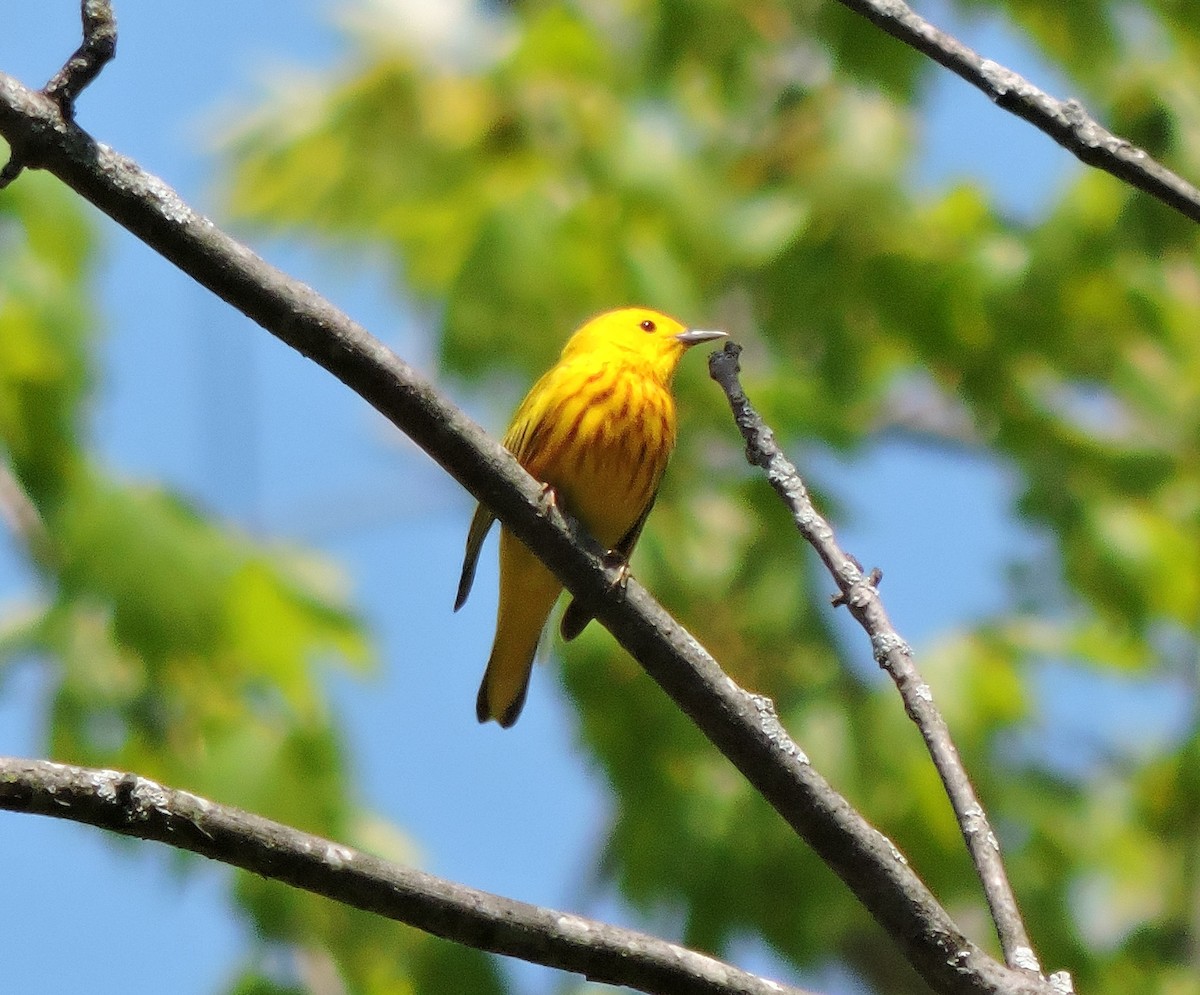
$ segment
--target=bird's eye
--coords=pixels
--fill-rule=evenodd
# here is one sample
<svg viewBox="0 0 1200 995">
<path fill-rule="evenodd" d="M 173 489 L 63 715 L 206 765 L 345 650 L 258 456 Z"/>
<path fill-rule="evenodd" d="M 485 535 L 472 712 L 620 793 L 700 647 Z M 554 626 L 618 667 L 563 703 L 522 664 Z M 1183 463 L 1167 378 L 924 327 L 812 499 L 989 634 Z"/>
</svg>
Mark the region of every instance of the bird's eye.
<svg viewBox="0 0 1200 995">
<path fill-rule="evenodd" d="M 653 333 L 656 329 L 655 322 L 649 319 L 646 319 L 641 322 L 639 327 L 644 331 L 648 333 Z"/>
</svg>

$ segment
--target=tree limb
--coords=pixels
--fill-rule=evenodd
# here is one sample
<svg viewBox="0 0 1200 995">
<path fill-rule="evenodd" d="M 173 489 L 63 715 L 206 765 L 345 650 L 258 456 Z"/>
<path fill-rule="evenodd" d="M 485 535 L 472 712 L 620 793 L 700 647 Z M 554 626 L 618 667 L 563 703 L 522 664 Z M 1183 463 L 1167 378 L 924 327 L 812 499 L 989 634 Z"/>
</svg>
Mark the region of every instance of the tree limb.
<svg viewBox="0 0 1200 995">
<path fill-rule="evenodd" d="M 880 29 L 941 64 L 983 92 L 1000 107 L 1029 122 L 1089 166 L 1101 169 L 1145 192 L 1194 221 L 1200 221 L 1200 190 L 1152 158 L 1146 151 L 1117 136 L 1090 117 L 1080 102 L 1072 98 L 1065 101 L 1052 97 L 1015 72 L 979 54 L 919 16 L 901 0 L 838 0 L 842 5 L 873 22 Z"/>
<path fill-rule="evenodd" d="M 344 382 L 413 439 L 539 556 L 812 848 L 836 872 L 895 941 L 931 987 L 940 992 L 1056 995 L 1061 989 L 1004 967 L 967 939 L 888 839 L 868 824 L 809 764 L 806 756 L 780 725 L 770 701 L 747 694 L 723 673 L 712 657 L 633 580 L 622 595 L 595 544 L 580 545 L 558 511 L 541 501 L 541 489 L 512 456 L 401 359 L 312 290 L 268 264 L 196 212 L 162 181 L 92 138 L 63 116 L 56 103 L 0 72 L 0 135 L 24 151 L 26 164 L 50 172 L 217 295 Z"/>
<path fill-rule="evenodd" d="M 933 702 L 932 693 L 917 671 L 909 645 L 901 638 L 888 617 L 878 593 L 878 570 L 866 575 L 858 562 L 839 547 L 830 524 L 817 512 L 794 465 L 786 458 L 768 427 L 749 402 L 738 379 L 740 346 L 728 342 L 723 350 L 710 355 L 709 373 L 725 392 L 746 445 L 747 461 L 765 470 L 769 481 L 790 511 L 801 535 L 813 546 L 841 591 L 834 599 L 835 606 L 845 605 L 869 636 L 876 661 L 895 681 L 907 713 L 918 726 L 947 792 L 969 852 L 977 870 L 1008 965 L 1036 976 L 1041 972 L 1002 862 L 998 843 L 954 745 L 946 723 Z"/>
<path fill-rule="evenodd" d="M 745 972 L 708 956 L 643 933 L 494 895 L 411 869 L 243 811 L 131 774 L 0 756 L 0 809 L 51 816 L 100 827 L 123 835 L 165 843 L 408 925 L 459 943 L 580 974 L 592 980 L 662 995 L 810 995 Z"/>
<path fill-rule="evenodd" d="M 65 120 L 73 121 L 77 97 L 115 55 L 117 35 L 115 17 L 109 0 L 81 0 L 81 14 L 83 38 L 80 46 L 40 92 L 55 102 Z M 0 171 L 0 190 L 8 185 L 19 176 L 26 165 L 24 145 L 10 140 L 10 157 Z"/>
<path fill-rule="evenodd" d="M 81 15 L 83 30 L 83 43 L 47 84 L 42 92 L 56 102 L 67 120 L 73 120 L 75 100 L 116 54 L 117 27 L 110 0 L 81 0 Z"/>
</svg>

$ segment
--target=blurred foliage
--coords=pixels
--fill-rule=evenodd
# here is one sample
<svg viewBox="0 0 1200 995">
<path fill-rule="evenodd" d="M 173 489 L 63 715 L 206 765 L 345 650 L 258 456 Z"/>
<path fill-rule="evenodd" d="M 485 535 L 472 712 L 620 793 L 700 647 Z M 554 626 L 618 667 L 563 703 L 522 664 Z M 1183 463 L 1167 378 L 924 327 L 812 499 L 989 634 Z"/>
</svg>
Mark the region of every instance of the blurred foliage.
<svg viewBox="0 0 1200 995">
<path fill-rule="evenodd" d="M 962 184 L 918 197 L 908 184 L 929 80 L 938 68 L 834 3 L 773 0 L 536 0 L 436 5 L 366 0 L 344 11 L 350 58 L 338 75 L 287 83 L 235 136 L 226 190 L 231 209 L 247 223 L 391 252 L 397 289 L 437 308 L 443 364 L 466 382 L 532 380 L 589 313 L 640 302 L 731 329 L 743 345 L 746 389 L 793 454 L 863 450 L 897 435 L 1003 466 L 1018 481 L 1016 511 L 1047 539 L 1043 557 L 1013 569 L 1012 612 L 945 634 L 921 661 L 1004 842 L 1011 874 L 1044 965 L 1071 970 L 1082 992 L 1200 992 L 1200 730 L 1195 689 L 1200 612 L 1200 297 L 1196 226 L 1108 176 L 1078 170 L 1033 221 L 1009 218 L 979 185 Z M 23 532 L 45 601 L 0 631 L 0 669 L 32 653 L 57 669 L 49 732 L 60 758 L 130 767 L 350 842 L 374 839 L 349 800 L 344 759 L 312 666 L 319 659 L 361 665 L 367 650 L 326 569 L 298 553 L 257 546 L 158 489 L 112 479 L 80 443 L 88 385 L 90 236 L 67 197 L 34 175 L 0 196 L 0 433 L 9 472 L 39 514 Z M 990 942 L 976 884 L 939 784 L 892 690 L 864 677 L 862 646 L 839 635 L 821 578 L 766 484 L 746 467 L 722 401 L 693 357 L 680 373 L 681 446 L 634 564 L 639 576 L 699 636 L 740 684 L 774 697 L 781 717 L 823 773 L 899 844 L 944 903 L 981 942 Z M 847 893 L 595 625 L 564 653 L 564 684 L 578 705 L 580 744 L 611 784 L 615 805 L 600 868 L 650 922 L 677 917 L 687 941 L 721 953 L 752 936 L 802 970 L 839 960 L 879 993 L 921 990 L 897 952 Z M 1200 25 L 1188 5 L 1160 0 L 1055 5 L 1027 0 L 956 0 L 960 14 L 991 18 L 1023 37 L 1103 122 L 1185 175 L 1200 176 Z M 310 990 L 332 959 L 350 992 L 496 990 L 488 961 L 309 896 L 239 876 L 236 893 L 264 940 L 234 986 L 243 994 Z M 1052 753 L 1039 681 L 1048 666 L 1176 690 L 1186 701 L 1184 728 L 1131 745 L 1104 740 L 1074 767 Z M 835 517 L 838 494 L 813 485 Z M 979 102 L 980 131 L 1000 113 Z M 293 951 L 293 969 L 278 971 L 279 949 Z"/>
<path fill-rule="evenodd" d="M 235 137 L 228 198 L 238 216 L 273 230 L 306 230 L 347 246 L 375 243 L 393 252 L 397 287 L 439 307 L 445 368 L 469 379 L 539 372 L 582 318 L 618 303 L 651 303 L 703 325 L 723 323 L 743 342 L 746 387 L 776 430 L 796 452 L 860 449 L 896 433 L 992 459 L 1019 480 L 1018 512 L 1048 538 L 1045 558 L 1016 571 L 1012 613 L 945 636 L 923 663 L 997 825 L 1044 964 L 1073 971 L 1081 992 L 1198 991 L 1200 788 L 1192 760 L 1200 738 L 1194 693 L 1200 602 L 1200 299 L 1196 226 L 1109 177 L 1080 170 L 1036 220 L 1021 223 L 996 210 L 984 188 L 964 184 L 919 197 L 906 185 L 931 64 L 835 4 L 773 0 L 637 0 L 611 5 L 553 0 L 459 6 L 457 17 L 426 17 L 417 4 L 376 2 L 351 8 L 349 68 L 270 102 Z M 681 373 L 682 445 L 636 561 L 638 574 L 698 635 L 739 682 L 775 698 L 782 718 L 825 774 L 903 847 L 939 896 L 987 941 L 976 886 L 939 785 L 891 690 L 862 678 L 861 649 L 838 640 L 818 577 L 764 483 L 746 470 L 720 399 L 695 365 Z M 803 969 L 839 957 L 878 991 L 911 991 L 919 985 L 847 894 L 601 632 L 594 630 L 563 652 L 565 685 L 578 704 L 580 742 L 610 780 L 616 807 L 602 866 L 624 895 L 649 915 L 679 914 L 688 941 L 718 951 L 751 934 Z M 1104 122 L 1187 175 L 1200 175 L 1200 24 L 1177 2 L 1057 4 L 963 0 L 962 15 L 991 17 L 1024 37 Z M 1189 727 L 1158 752 L 1113 750 L 1077 771 L 1026 744 L 1042 722 L 1034 681 L 1047 662 L 1177 686 L 1189 698 Z"/>
<path fill-rule="evenodd" d="M 207 518 L 179 497 L 154 486 L 118 479 L 87 454 L 85 417 L 95 330 L 88 291 L 97 249 L 74 195 L 44 174 L 28 174 L 0 195 L 0 509 L 36 572 L 37 603 L 9 609 L 0 623 L 0 678 L 18 662 L 36 660 L 50 672 L 46 736 L 54 759 L 129 770 L 399 859 L 405 856 L 403 840 L 379 831 L 356 809 L 339 735 L 327 711 L 320 671 L 330 665 L 364 668 L 371 656 L 358 622 L 345 606 L 336 570 L 301 551 L 269 547 Z M 311 980 L 334 971 L 348 993 L 441 993 L 446 978 L 485 995 L 500 989 L 490 961 L 469 951 L 447 957 L 445 941 L 240 872 L 235 893 L 261 939 L 251 964 L 233 988 L 240 993 L 321 990 Z"/>
</svg>

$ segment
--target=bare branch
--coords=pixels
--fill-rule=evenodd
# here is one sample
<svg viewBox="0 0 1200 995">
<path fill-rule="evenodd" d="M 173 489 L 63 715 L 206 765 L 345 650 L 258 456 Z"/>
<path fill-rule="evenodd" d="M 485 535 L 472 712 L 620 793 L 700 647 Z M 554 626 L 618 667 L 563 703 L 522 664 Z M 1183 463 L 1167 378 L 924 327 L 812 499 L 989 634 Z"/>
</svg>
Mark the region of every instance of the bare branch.
<svg viewBox="0 0 1200 995">
<path fill-rule="evenodd" d="M 82 0 L 81 13 L 83 40 L 80 46 L 44 88 L 43 93 L 57 103 L 65 119 L 73 120 L 75 102 L 82 91 L 95 79 L 106 64 L 114 58 L 116 53 L 117 27 L 110 0 Z"/>
<path fill-rule="evenodd" d="M 154 840 L 217 860 L 466 945 L 581 974 L 592 980 L 670 995 L 807 995 L 799 989 L 783 986 L 656 937 L 566 913 L 513 900 L 451 882 L 132 774 L 12 758 L 0 758 L 0 809 L 45 815 L 83 823 L 141 839 Z"/>
<path fill-rule="evenodd" d="M 845 605 L 868 634 L 876 661 L 889 673 L 899 689 L 906 711 L 919 728 L 949 796 L 963 836 L 977 870 L 1009 966 L 1037 976 L 1040 971 L 1004 868 L 997 840 L 963 766 L 946 725 L 914 663 L 910 647 L 898 634 L 886 613 L 877 590 L 880 572 L 865 574 L 858 562 L 839 547 L 829 523 L 817 512 L 794 465 L 784 456 L 772 433 L 748 401 L 738 378 L 741 347 L 729 342 L 710 357 L 710 375 L 724 389 L 739 428 L 745 440 L 747 461 L 764 469 L 770 482 L 790 510 L 800 533 L 812 545 L 835 580 L 840 592 L 834 599 L 834 606 Z"/>
<path fill-rule="evenodd" d="M 1148 153 L 1108 131 L 1091 117 L 1077 99 L 1063 101 L 1049 95 L 1013 71 L 983 57 L 928 22 L 900 0 L 838 0 L 844 6 L 866 18 L 887 33 L 938 62 L 985 93 L 994 103 L 1034 125 L 1086 164 L 1102 170 L 1138 188 L 1194 221 L 1200 221 L 1200 190 L 1153 159 Z"/>
<path fill-rule="evenodd" d="M 117 31 L 110 0 L 81 0 L 81 16 L 83 31 L 83 40 L 80 46 L 42 90 L 43 94 L 55 102 L 64 120 L 73 121 L 77 97 L 115 55 Z M 10 139 L 10 158 L 0 170 L 0 190 L 17 178 L 27 165 L 25 146 L 18 140 Z"/>
<path fill-rule="evenodd" d="M 561 515 L 540 501 L 541 489 L 512 456 L 399 357 L 306 286 L 273 268 L 191 209 L 173 190 L 126 158 L 101 145 L 62 116 L 53 102 L 0 72 L 0 135 L 33 151 L 28 161 L 50 172 L 217 295 L 344 382 L 412 438 L 470 492 L 491 507 L 507 528 L 540 556 L 549 567 L 855 893 L 935 990 L 950 993 L 1055 993 L 1049 983 L 1008 970 L 966 939 L 891 842 L 866 822 L 811 766 L 774 716 L 771 703 L 747 694 L 723 673 L 712 657 L 633 580 L 623 594 L 605 569 L 600 548 L 576 542 Z"/>
</svg>

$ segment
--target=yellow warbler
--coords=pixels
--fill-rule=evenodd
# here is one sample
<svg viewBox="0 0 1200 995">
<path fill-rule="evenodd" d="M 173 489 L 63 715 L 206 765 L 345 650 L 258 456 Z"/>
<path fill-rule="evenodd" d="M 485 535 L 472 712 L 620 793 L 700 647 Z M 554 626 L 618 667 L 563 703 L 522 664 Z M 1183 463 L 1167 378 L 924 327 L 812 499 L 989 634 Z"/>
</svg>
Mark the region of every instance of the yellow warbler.
<svg viewBox="0 0 1200 995">
<path fill-rule="evenodd" d="M 551 488 L 560 507 L 584 526 L 596 540 L 622 562 L 627 562 L 652 506 L 676 436 L 676 412 L 670 387 L 678 362 L 689 346 L 724 337 L 725 332 L 690 330 L 671 317 L 646 308 L 624 308 L 603 313 L 584 324 L 567 343 L 558 362 L 538 380 L 517 410 L 503 442 L 530 474 Z M 506 729 L 517 720 L 525 700 L 532 664 L 542 629 L 562 588 L 558 579 L 517 539 L 502 527 L 500 539 L 500 589 L 495 640 L 477 699 L 476 711 L 479 722 L 494 718 Z M 455 610 L 461 607 L 469 593 L 482 543 L 495 518 L 481 503 L 470 524 Z M 592 616 L 573 602 L 562 617 L 561 632 L 568 641 L 581 631 Z"/>
</svg>

